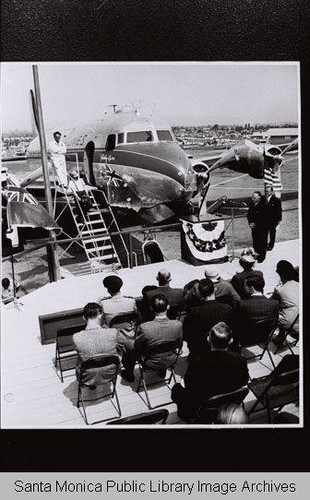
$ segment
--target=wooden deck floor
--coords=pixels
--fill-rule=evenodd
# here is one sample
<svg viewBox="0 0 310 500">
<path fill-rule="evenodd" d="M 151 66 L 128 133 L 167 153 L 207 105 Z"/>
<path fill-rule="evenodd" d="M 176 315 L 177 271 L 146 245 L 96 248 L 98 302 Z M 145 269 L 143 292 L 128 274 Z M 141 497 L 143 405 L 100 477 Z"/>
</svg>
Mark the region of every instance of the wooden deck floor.
<svg viewBox="0 0 310 500">
<path fill-rule="evenodd" d="M 77 386 L 74 371 L 66 372 L 64 382 L 62 384 L 53 365 L 55 345 L 41 345 L 38 315 L 82 307 L 88 302 L 97 299 L 103 292 L 102 283 L 103 274 L 71 278 L 47 285 L 22 298 L 23 305 L 18 310 L 10 305 L 3 307 L 1 345 L 2 386 L 1 428 L 88 428 L 76 406 Z M 154 283 L 157 271 L 163 267 L 170 269 L 173 277 L 172 286 L 182 286 L 193 278 L 203 276 L 203 268 L 195 267 L 180 261 L 169 261 L 164 264 L 154 264 L 133 269 L 123 269 L 119 272 L 124 281 L 124 293 L 139 296 L 143 285 Z M 271 292 L 277 281 L 274 270 L 278 260 L 285 258 L 298 265 L 300 248 L 297 239 L 288 242 L 278 243 L 274 252 L 268 254 L 266 261 L 256 267 L 264 272 L 266 283 L 265 293 Z M 135 384 L 129 384 L 118 377 L 117 387 L 123 417 L 147 411 L 143 390 L 139 395 L 135 391 Z M 116 417 L 116 411 L 109 400 L 102 400 L 88 406 L 89 421 Z M 268 374 L 273 369 L 267 355 L 260 361 L 249 361 L 250 376 L 254 378 Z M 150 389 L 150 397 L 153 405 L 171 401 L 169 388 L 162 384 Z M 222 278 L 231 278 L 238 266 L 237 261 L 219 265 Z M 185 347 L 176 369 L 177 379 L 182 381 L 187 366 L 187 351 Z M 169 412 L 168 425 L 187 425 L 178 418 L 174 403 L 166 406 Z M 255 425 L 264 422 L 266 417 L 264 413 L 256 413 L 249 423 Z M 302 399 L 300 409 L 291 404 L 289 411 L 300 416 L 302 424 Z M 276 364 L 287 351 L 283 350 L 273 358 Z M 249 394 L 246 400 L 246 405 L 252 404 L 254 398 Z M 105 423 L 95 425 L 92 429 L 103 427 Z M 295 351 L 300 351 L 296 346 Z"/>
</svg>

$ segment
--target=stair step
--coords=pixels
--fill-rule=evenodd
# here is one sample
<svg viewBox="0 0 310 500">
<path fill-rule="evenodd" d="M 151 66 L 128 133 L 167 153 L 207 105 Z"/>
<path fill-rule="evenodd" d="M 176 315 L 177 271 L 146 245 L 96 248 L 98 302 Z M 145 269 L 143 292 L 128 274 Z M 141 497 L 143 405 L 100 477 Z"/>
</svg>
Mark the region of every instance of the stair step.
<svg viewBox="0 0 310 500">
<path fill-rule="evenodd" d="M 102 228 L 96 228 L 98 229 L 88 230 L 84 230 L 80 232 L 81 235 L 85 235 L 91 233 L 98 233 L 100 232 L 109 234 L 108 233 L 108 232 L 105 227 L 104 229 Z"/>
<path fill-rule="evenodd" d="M 87 225 L 96 224 L 100 223 L 105 226 L 105 224 L 102 218 L 98 218 L 100 219 L 94 220 L 83 222 L 78 223 L 79 226 Z"/>
<path fill-rule="evenodd" d="M 104 262 L 105 260 L 112 259 L 116 259 L 114 260 L 118 262 L 118 261 L 117 257 L 113 254 L 110 254 L 106 255 L 98 257 L 88 257 L 89 261 L 91 261 L 95 260 L 99 262 Z"/>
<path fill-rule="evenodd" d="M 102 236 L 104 237 L 92 238 L 85 240 L 85 239 L 83 240 L 84 244 L 94 243 L 98 243 L 100 241 L 107 241 L 107 240 L 111 241 L 110 238 L 110 236 Z"/>
<path fill-rule="evenodd" d="M 98 251 L 105 250 L 109 250 L 113 248 L 112 245 L 105 245 L 100 247 L 85 248 L 86 252 L 90 253 L 94 253 Z M 105 257 L 105 256 L 106 255 L 102 256 Z"/>
</svg>

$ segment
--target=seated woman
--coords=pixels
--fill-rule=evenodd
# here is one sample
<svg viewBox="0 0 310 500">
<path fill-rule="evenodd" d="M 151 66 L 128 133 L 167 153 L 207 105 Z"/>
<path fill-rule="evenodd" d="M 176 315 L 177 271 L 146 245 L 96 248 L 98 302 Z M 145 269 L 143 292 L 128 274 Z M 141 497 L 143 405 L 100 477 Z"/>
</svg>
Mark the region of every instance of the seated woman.
<svg viewBox="0 0 310 500">
<path fill-rule="evenodd" d="M 239 295 L 242 300 L 250 297 L 245 290 L 244 285 L 245 280 L 249 277 L 255 275 L 260 275 L 263 279 L 263 272 L 255 270 L 253 268 L 256 261 L 254 256 L 254 252 L 249 248 L 242 250 L 240 258 L 239 263 L 243 271 L 237 273 L 233 276 L 231 280 L 231 284 Z"/>
<path fill-rule="evenodd" d="M 277 263 L 276 271 L 280 278 L 280 284 L 275 289 L 272 298 L 278 300 L 279 304 L 279 326 L 280 332 L 278 336 L 273 340 L 275 344 L 279 346 L 283 343 L 285 336 L 285 332 L 289 329 L 299 313 L 299 285 L 296 280 L 295 282 L 296 272 L 292 264 L 286 260 L 282 260 Z M 291 334 L 297 339 L 299 336 L 299 324 L 298 320 L 293 325 Z"/>
<path fill-rule="evenodd" d="M 77 211 L 78 211 L 77 222 L 82 222 L 83 218 L 92 207 L 92 202 L 87 192 L 91 188 L 85 184 L 84 180 L 79 176 L 79 171 L 73 171 L 71 174 L 71 178 L 69 182 L 68 187 L 67 194 L 73 194 L 75 199 Z"/>
</svg>

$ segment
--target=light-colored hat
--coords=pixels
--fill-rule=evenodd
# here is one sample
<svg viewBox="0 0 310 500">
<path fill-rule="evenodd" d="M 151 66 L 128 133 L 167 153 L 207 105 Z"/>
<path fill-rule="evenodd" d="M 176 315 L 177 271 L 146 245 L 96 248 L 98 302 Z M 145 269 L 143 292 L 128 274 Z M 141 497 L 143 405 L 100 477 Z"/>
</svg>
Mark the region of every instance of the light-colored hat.
<svg viewBox="0 0 310 500">
<path fill-rule="evenodd" d="M 212 266 L 207 266 L 209 267 L 206 267 L 204 272 L 206 277 L 210 279 L 214 283 L 218 282 L 220 277 L 219 273 L 216 268 Z"/>
<path fill-rule="evenodd" d="M 240 257 L 240 261 L 246 262 L 249 263 L 253 263 L 255 262 L 255 258 L 253 252 L 250 248 L 246 248 L 248 249 L 243 250 Z"/>
</svg>

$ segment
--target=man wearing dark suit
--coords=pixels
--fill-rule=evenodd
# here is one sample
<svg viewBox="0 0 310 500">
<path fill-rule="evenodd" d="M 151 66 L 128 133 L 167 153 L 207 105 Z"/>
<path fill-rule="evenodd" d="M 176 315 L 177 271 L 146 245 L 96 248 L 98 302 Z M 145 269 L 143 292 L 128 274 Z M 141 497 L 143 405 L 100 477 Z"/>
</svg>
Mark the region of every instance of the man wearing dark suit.
<svg viewBox="0 0 310 500">
<path fill-rule="evenodd" d="M 158 346 L 165 342 L 175 342 L 176 347 L 181 346 L 183 333 L 182 323 L 177 320 L 170 320 L 167 316 L 168 301 L 165 296 L 161 294 L 157 294 L 151 301 L 151 307 L 155 314 L 155 320 L 140 324 L 134 344 L 133 350 L 124 353 L 123 362 L 124 369 L 121 374 L 124 379 L 130 382 L 134 382 L 134 376 L 133 371 L 136 360 L 147 354 L 149 349 Z M 176 352 L 174 348 L 164 353 L 154 353 L 146 360 L 146 366 L 151 369 L 158 372 L 159 375 L 165 374 L 167 366 L 170 366 L 176 358 Z"/>
<path fill-rule="evenodd" d="M 257 262 L 263 262 L 265 259 L 267 248 L 267 243 L 268 225 L 266 215 L 266 206 L 265 201 L 262 195 L 259 191 L 253 192 L 252 198 L 250 202 L 248 211 L 247 216 L 248 221 L 252 231 L 253 246 L 255 251 L 258 255 Z"/>
<path fill-rule="evenodd" d="M 146 294 L 149 304 L 153 297 L 159 293 L 165 296 L 168 301 L 169 306 L 168 317 L 174 320 L 177 314 L 183 307 L 183 289 L 179 288 L 170 288 L 171 277 L 171 273 L 167 270 L 163 269 L 158 272 L 157 277 L 158 284 L 158 288 L 150 291 Z"/>
<path fill-rule="evenodd" d="M 236 339 L 243 345 L 249 345 L 266 339 L 266 330 L 264 327 L 260 327 L 259 323 L 263 321 L 269 324 L 273 323 L 277 324 L 279 311 L 279 305 L 277 301 L 273 299 L 269 299 L 263 295 L 264 283 L 264 279 L 258 275 L 254 275 L 246 278 L 244 285 L 245 291 L 251 296 L 247 299 L 241 300 L 235 312 L 234 321 L 234 330 Z"/>
<path fill-rule="evenodd" d="M 267 250 L 272 250 L 274 246 L 275 242 L 276 234 L 276 230 L 280 223 L 282 219 L 282 209 L 281 200 L 274 195 L 273 190 L 273 186 L 267 184 L 266 189 L 266 194 L 265 198 L 266 208 L 266 215 L 268 223 L 268 231 L 267 235 L 269 238 L 269 242 L 267 246 Z"/>
<path fill-rule="evenodd" d="M 177 404 L 179 417 L 184 421 L 189 422 L 203 399 L 219 394 L 233 391 L 242 387 L 247 383 L 249 376 L 246 359 L 234 353 L 228 352 L 228 347 L 232 337 L 231 329 L 224 322 L 220 322 L 213 326 L 205 340 L 209 347 L 204 351 L 209 351 L 208 354 L 203 354 L 191 360 L 184 378 L 185 389 L 179 384 L 175 384 L 172 390 L 172 400 Z"/>
<path fill-rule="evenodd" d="M 218 322 L 223 321 L 229 325 L 232 323 L 232 308 L 226 304 L 219 303 L 215 298 L 214 285 L 210 278 L 204 278 L 199 283 L 199 294 L 203 302 L 198 305 L 191 307 L 189 313 L 185 319 L 183 328 L 184 334 L 183 338 L 187 343 L 191 355 L 200 354 L 201 350 L 205 350 L 207 345 L 205 340 L 206 336 L 212 327 Z"/>
</svg>

